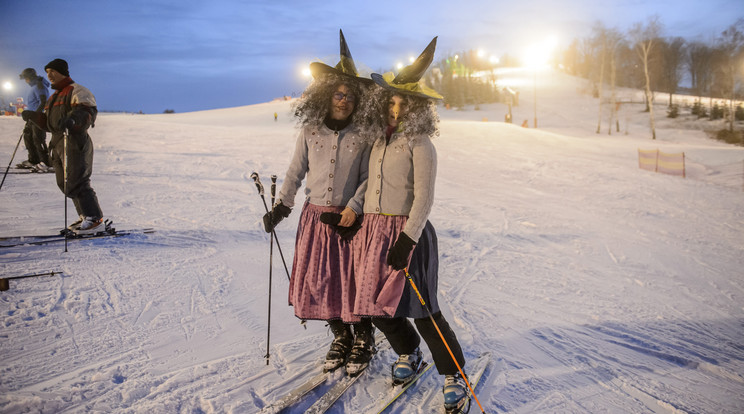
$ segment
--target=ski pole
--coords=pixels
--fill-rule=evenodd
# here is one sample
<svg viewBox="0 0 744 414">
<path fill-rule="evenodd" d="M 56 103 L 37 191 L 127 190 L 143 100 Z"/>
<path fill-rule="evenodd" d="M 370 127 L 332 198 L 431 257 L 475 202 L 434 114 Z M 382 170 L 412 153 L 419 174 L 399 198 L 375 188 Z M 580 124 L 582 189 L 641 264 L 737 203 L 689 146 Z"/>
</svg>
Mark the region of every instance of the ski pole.
<svg viewBox="0 0 744 414">
<path fill-rule="evenodd" d="M 0 189 L 1 189 L 4 182 L 11 166 L 16 153 L 24 134 L 22 132 L 20 137 L 19 138 L 17 145 L 16 145 L 13 153 L 2 180 L 2 182 L 0 182 Z"/>
<path fill-rule="evenodd" d="M 254 181 L 264 205 L 266 212 L 270 213 L 264 197 L 264 188 L 260 180 L 259 176 L 257 172 L 252 172 L 251 177 Z M 274 229 L 272 229 L 271 234 L 272 234 L 283 263 L 288 280 L 290 279 L 290 274 L 288 270 L 284 256 Z"/>
<path fill-rule="evenodd" d="M 64 241 L 65 239 L 64 248 L 64 252 L 68 252 L 67 210 L 68 208 L 67 194 L 68 190 L 68 158 L 67 154 L 68 140 L 68 134 L 65 129 L 63 140 L 64 140 L 63 145 L 64 154 L 63 161 L 64 189 L 63 188 L 64 204 Z"/>
<path fill-rule="evenodd" d="M 269 281 L 268 304 L 267 340 L 267 352 L 265 356 L 266 360 L 266 365 L 269 365 L 270 359 L 270 342 L 271 320 L 272 285 L 273 265 L 273 255 L 274 235 L 273 231 L 270 236 L 270 252 Z M 276 175 L 272 175 L 271 178 L 272 183 L 271 188 L 271 205 L 273 206 L 275 201 L 276 183 Z M 271 223 L 271 212 L 269 212 L 270 221 Z"/>
<path fill-rule="evenodd" d="M 275 202 L 276 190 L 276 185 L 277 175 L 271 175 L 271 205 L 273 206 Z M 272 232 L 270 236 L 271 243 L 270 246 L 270 282 L 271 280 L 271 268 L 273 268 L 273 246 L 275 238 L 275 233 L 272 228 Z M 270 217 L 270 221 L 273 222 L 272 212 L 269 212 Z M 277 244 L 278 247 L 278 241 Z"/>
<path fill-rule="evenodd" d="M 436 323 L 432 314 L 425 302 L 411 276 L 408 272 L 408 268 L 404 268 L 405 275 L 423 307 L 425 308 L 432 323 L 436 329 L 445 346 L 466 383 L 470 391 L 478 405 L 482 413 L 486 413 L 481 405 L 469 381 L 463 371 L 442 333 L 440 329 Z"/>
<path fill-rule="evenodd" d="M 51 272 L 36 274 L 17 276 L 4 278 L 0 278 L 0 291 L 5 291 L 9 290 L 9 281 L 12 280 L 28 278 L 34 277 L 45 276 L 52 276 L 57 274 L 61 274 L 64 272 L 55 272 L 53 271 Z"/>
<path fill-rule="evenodd" d="M 271 214 L 271 213 L 266 204 L 264 193 L 264 188 L 260 180 L 260 178 L 257 172 L 252 172 L 251 177 L 254 181 L 264 205 L 267 213 Z M 287 275 L 288 280 L 290 280 L 289 272 L 282 251 L 275 233 L 273 228 L 271 232 L 279 252 Z M 300 324 L 307 330 L 306 320 L 301 319 Z M 272 176 L 272 180 L 273 180 L 275 176 Z"/>
</svg>

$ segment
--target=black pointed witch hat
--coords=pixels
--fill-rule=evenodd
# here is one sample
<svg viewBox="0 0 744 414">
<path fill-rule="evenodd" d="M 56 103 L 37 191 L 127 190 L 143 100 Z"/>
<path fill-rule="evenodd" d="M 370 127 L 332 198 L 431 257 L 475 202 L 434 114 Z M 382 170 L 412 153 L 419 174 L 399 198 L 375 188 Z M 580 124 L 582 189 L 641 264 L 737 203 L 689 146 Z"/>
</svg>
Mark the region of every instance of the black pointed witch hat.
<svg viewBox="0 0 744 414">
<path fill-rule="evenodd" d="M 434 90 L 423 85 L 419 82 L 433 60 L 434 52 L 436 47 L 437 37 L 434 37 L 430 43 L 415 61 L 410 65 L 402 69 L 396 77 L 391 71 L 382 75 L 375 73 L 371 74 L 372 80 L 380 86 L 386 89 L 394 91 L 398 93 L 412 95 L 422 97 L 429 99 L 444 99 L 441 95 Z"/>
<path fill-rule="evenodd" d="M 327 73 L 332 73 L 364 82 L 370 83 L 373 81 L 368 78 L 360 77 L 344 36 L 342 30 L 339 30 L 340 40 L 340 60 L 335 68 L 320 62 L 314 62 L 310 64 L 310 69 L 313 76 L 315 78 Z"/>
</svg>

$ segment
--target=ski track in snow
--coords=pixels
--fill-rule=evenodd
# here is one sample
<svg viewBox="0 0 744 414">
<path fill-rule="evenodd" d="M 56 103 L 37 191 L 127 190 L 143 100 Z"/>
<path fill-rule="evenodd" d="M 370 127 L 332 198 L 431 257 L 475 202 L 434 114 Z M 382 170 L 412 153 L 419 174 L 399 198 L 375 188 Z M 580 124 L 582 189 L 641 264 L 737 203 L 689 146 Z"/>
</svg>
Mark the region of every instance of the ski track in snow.
<svg viewBox="0 0 744 414">
<path fill-rule="evenodd" d="M 482 111 L 441 111 L 441 136 L 435 139 L 439 161 L 435 203 L 430 218 L 439 236 L 440 264 L 439 303 L 470 360 L 489 350 L 494 358 L 475 392 L 488 412 L 529 413 L 743 413 L 744 409 L 744 285 L 741 278 L 744 224 L 742 183 L 744 150 L 707 140 L 701 131 L 679 129 L 667 119 L 658 119 L 658 142 L 647 139 L 647 114 L 625 107 L 620 119 L 631 118 L 630 134 L 596 135 L 596 100 L 575 94 L 577 80 L 551 75 L 565 91 L 540 97 L 541 130 L 480 120 L 487 112 L 502 116 L 504 105 L 485 105 Z M 119 230 L 155 227 L 155 233 L 104 239 L 70 241 L 66 254 L 61 243 L 0 249 L 0 272 L 4 277 L 55 271 L 63 274 L 10 281 L 10 291 L 0 293 L 2 363 L 0 367 L 0 411 L 10 413 L 143 412 L 256 413 L 311 376 L 332 338 L 323 322 L 309 321 L 304 329 L 287 305 L 287 278 L 277 250 L 273 252 L 271 334 L 267 366 L 269 238 L 260 225 L 265 209 L 249 174 L 259 171 L 269 200 L 269 175 L 278 174 L 280 187 L 297 136 L 285 101 L 187 114 L 152 115 L 102 114 L 92 134 L 96 149 L 93 183 L 105 213 Z M 1 235 L 47 234 L 62 226 L 61 196 L 51 175 L 9 175 L 0 195 Z M 387 349 L 376 356 L 364 377 L 328 411 L 332 413 L 358 412 L 389 393 L 389 367 L 396 355 Z M 434 369 L 387 412 L 428 414 L 440 407 L 442 379 Z M 687 180 L 637 169 L 637 148 L 657 148 L 667 152 L 685 151 L 689 161 Z M 7 162 L 23 123 L 18 118 L 0 117 L 0 162 Z M 301 194 L 295 212 L 278 227 L 277 236 L 290 269 Z M 533 116 L 529 93 L 523 93 L 522 106 L 513 108 L 515 121 Z M 329 384 L 325 384 L 288 412 L 301 413 Z"/>
</svg>

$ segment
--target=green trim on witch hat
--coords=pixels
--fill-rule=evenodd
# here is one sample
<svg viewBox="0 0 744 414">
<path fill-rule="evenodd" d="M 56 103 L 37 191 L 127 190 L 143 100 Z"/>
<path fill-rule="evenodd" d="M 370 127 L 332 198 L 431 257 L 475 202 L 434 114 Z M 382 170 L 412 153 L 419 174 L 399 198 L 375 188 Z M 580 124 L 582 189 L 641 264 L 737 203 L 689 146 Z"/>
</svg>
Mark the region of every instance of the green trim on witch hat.
<svg viewBox="0 0 744 414">
<path fill-rule="evenodd" d="M 412 95 L 430 99 L 435 99 L 440 100 L 444 98 L 434 90 L 426 86 L 419 82 L 433 60 L 434 52 L 436 47 L 437 37 L 434 38 L 416 60 L 411 65 L 404 67 L 396 77 L 391 71 L 382 75 L 375 73 L 371 74 L 371 77 L 374 82 L 383 88 L 404 94 Z"/>
<path fill-rule="evenodd" d="M 371 83 L 372 79 L 360 77 L 357 70 L 344 36 L 342 30 L 339 30 L 340 40 L 340 59 L 335 68 L 320 62 L 314 62 L 310 64 L 311 75 L 315 78 L 324 74 L 331 73 L 361 81 Z"/>
</svg>

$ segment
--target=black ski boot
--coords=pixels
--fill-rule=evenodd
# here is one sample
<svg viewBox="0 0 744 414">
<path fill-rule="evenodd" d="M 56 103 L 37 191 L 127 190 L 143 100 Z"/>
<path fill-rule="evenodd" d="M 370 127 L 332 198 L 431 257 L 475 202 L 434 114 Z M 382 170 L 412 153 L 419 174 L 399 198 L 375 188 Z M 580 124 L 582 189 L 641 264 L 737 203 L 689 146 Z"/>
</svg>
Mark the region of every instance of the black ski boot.
<svg viewBox="0 0 744 414">
<path fill-rule="evenodd" d="M 370 319 L 363 319 L 360 323 L 354 324 L 355 339 L 346 366 L 347 375 L 354 376 L 359 375 L 368 365 L 373 356 L 377 351 L 373 334 L 374 330 Z"/>
<path fill-rule="evenodd" d="M 324 364 L 324 372 L 328 372 L 333 371 L 346 363 L 352 346 L 353 338 L 350 325 L 345 324 L 339 320 L 330 320 L 329 324 L 331 331 L 334 335 L 334 339 L 326 356 Z"/>
</svg>

